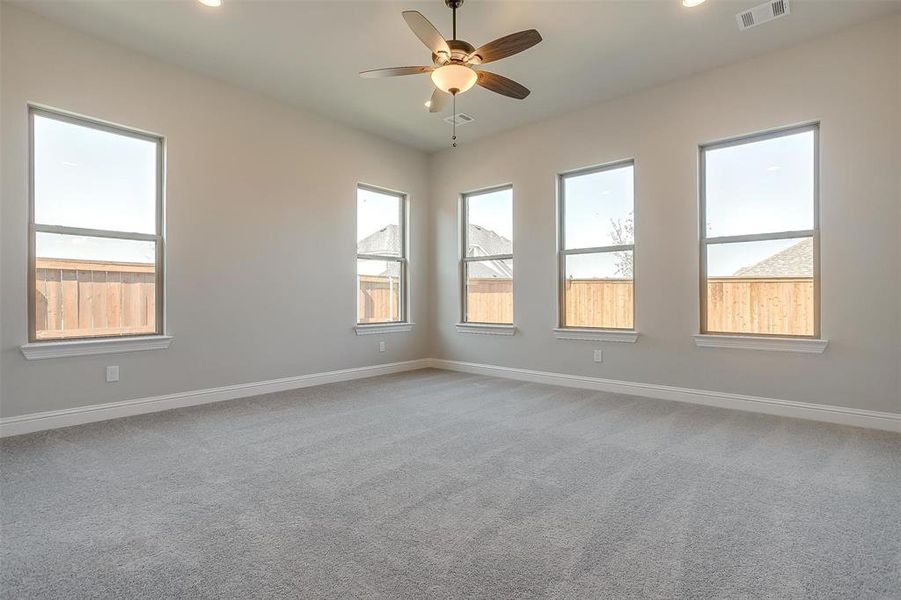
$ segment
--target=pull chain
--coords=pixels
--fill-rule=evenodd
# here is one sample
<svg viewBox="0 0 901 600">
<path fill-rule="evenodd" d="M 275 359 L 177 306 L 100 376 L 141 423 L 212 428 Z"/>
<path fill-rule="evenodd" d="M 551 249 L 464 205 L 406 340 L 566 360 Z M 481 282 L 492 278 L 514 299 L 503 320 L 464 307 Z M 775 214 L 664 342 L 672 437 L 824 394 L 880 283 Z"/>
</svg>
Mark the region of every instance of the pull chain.
<svg viewBox="0 0 901 600">
<path fill-rule="evenodd" d="M 457 147 L 456 138 L 457 140 L 456 133 L 456 124 L 457 119 L 456 114 L 457 116 L 456 109 L 456 94 L 453 94 L 453 108 L 452 125 L 453 129 L 452 142 L 452 147 L 455 148 Z"/>
<path fill-rule="evenodd" d="M 456 138 L 457 140 L 456 133 L 457 116 L 456 107 L 456 97 L 458 90 L 452 90 L 451 91 L 453 98 L 452 134 L 452 147 L 457 148 Z M 452 9 L 453 40 L 457 40 L 456 11 L 459 4 L 462 4 L 462 0 L 458 2 L 448 3 Z"/>
</svg>

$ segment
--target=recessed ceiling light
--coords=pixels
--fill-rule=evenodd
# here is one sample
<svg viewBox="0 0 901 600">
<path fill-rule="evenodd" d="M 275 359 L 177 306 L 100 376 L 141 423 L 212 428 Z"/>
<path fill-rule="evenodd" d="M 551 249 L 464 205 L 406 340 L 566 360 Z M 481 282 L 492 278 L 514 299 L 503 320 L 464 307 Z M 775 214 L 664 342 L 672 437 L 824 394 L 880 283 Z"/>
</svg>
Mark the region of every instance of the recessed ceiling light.
<svg viewBox="0 0 901 600">
<path fill-rule="evenodd" d="M 213 7 L 220 7 L 222 3 L 222 0 L 198 0 L 200 3 L 206 6 Z"/>
<path fill-rule="evenodd" d="M 691 7 L 695 7 L 705 2 L 707 0 L 682 0 L 682 4 L 683 6 L 691 8 Z"/>
</svg>

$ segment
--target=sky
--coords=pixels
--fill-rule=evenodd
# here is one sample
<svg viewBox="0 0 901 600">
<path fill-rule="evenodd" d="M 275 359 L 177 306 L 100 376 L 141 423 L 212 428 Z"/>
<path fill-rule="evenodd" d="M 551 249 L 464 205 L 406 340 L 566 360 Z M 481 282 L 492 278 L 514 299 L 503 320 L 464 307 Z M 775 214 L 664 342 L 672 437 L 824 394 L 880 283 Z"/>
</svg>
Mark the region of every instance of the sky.
<svg viewBox="0 0 901 600">
<path fill-rule="evenodd" d="M 634 241 L 624 228 L 618 237 L 613 222 L 625 225 L 634 223 L 634 166 L 629 165 L 590 173 L 571 175 L 563 178 L 563 196 L 564 246 L 566 250 L 632 244 Z M 620 252 L 595 254 L 571 255 L 566 258 L 565 277 L 578 279 L 599 278 L 621 278 L 629 274 L 624 254 Z"/>
<path fill-rule="evenodd" d="M 513 191 L 511 187 L 484 193 L 472 194 L 467 196 L 468 223 L 473 224 L 492 231 L 509 240 L 513 241 Z"/>
<path fill-rule="evenodd" d="M 357 188 L 357 239 L 358 243 L 372 234 L 389 225 L 400 226 L 401 198 L 396 195 L 382 193 L 364 188 Z M 358 273 L 364 275 L 377 275 L 385 272 L 389 268 L 396 272 L 396 263 L 389 263 L 388 261 L 358 260 Z M 385 254 L 390 254 L 386 250 Z"/>
<path fill-rule="evenodd" d="M 706 198 L 707 236 L 711 237 L 812 229 L 814 222 L 813 206 L 814 184 L 814 132 L 809 132 L 706 151 Z"/>
<path fill-rule="evenodd" d="M 357 195 L 357 242 L 361 241 L 373 233 L 389 225 L 400 226 L 400 199 L 397 195 L 387 194 L 364 188 L 358 188 Z"/>
<path fill-rule="evenodd" d="M 563 191 L 564 205 L 563 212 L 565 249 L 573 249 L 630 244 L 634 241 L 630 238 L 618 239 L 614 231 L 613 222 L 628 223 L 633 222 L 634 202 L 634 167 L 630 165 L 581 175 L 566 176 L 563 180 Z"/>
<path fill-rule="evenodd" d="M 35 115 L 34 119 L 35 223 L 153 234 L 156 230 L 156 143 L 145 140 Z M 130 262 L 154 262 L 154 243 L 115 240 L 78 236 L 42 234 L 37 239 L 37 257 L 68 258 Z"/>
<path fill-rule="evenodd" d="M 156 144 L 144 140 L 35 115 L 35 220 L 43 224 L 146 233 L 155 233 L 156 165 Z M 814 132 L 807 132 L 706 151 L 706 229 L 708 237 L 813 229 L 814 221 Z M 633 220 L 634 168 L 629 166 L 564 178 L 566 249 L 631 243 L 631 239 L 617 240 L 611 221 L 625 223 Z M 153 263 L 154 243 L 46 234 L 37 237 L 37 256 Z M 710 246 L 707 269 L 710 275 L 729 275 L 783 250 L 797 239 Z M 507 239 L 513 240 L 513 190 L 509 188 L 468 196 L 469 222 L 494 231 Z M 358 193 L 357 237 L 358 241 L 389 224 L 399 225 L 399 197 L 361 188 Z M 567 277 L 610 277 L 613 257 L 597 255 L 567 260 Z M 371 265 L 373 271 L 381 272 L 385 265 Z"/>
<path fill-rule="evenodd" d="M 814 229 L 814 191 L 815 137 L 812 131 L 778 137 L 752 143 L 706 151 L 706 225 L 708 237 L 728 236 Z M 741 268 L 753 265 L 800 241 L 796 239 L 740 243 L 712 246 L 708 252 L 708 274 L 712 276 L 732 275 Z"/>
</svg>

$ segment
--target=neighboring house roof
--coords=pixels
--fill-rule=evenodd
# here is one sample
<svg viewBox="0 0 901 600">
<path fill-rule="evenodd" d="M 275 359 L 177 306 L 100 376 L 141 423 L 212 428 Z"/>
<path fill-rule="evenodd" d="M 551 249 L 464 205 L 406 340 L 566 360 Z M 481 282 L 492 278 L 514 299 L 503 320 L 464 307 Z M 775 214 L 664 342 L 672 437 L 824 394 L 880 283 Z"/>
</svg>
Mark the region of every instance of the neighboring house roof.
<svg viewBox="0 0 901 600">
<path fill-rule="evenodd" d="M 510 254 L 512 246 L 511 241 L 493 231 L 477 225 L 470 224 L 468 230 L 469 256 L 473 257 Z M 393 224 L 385 227 L 369 235 L 358 243 L 358 253 L 393 254 L 400 254 L 401 243 L 398 226 Z M 469 267 L 469 276 L 476 278 L 512 278 L 512 271 L 507 264 L 502 261 L 473 262 Z"/>
<path fill-rule="evenodd" d="M 491 230 L 472 224 L 468 225 L 467 239 L 468 245 L 467 256 L 475 257 L 512 254 L 512 241 Z M 512 269 L 505 261 L 487 261 L 485 262 L 471 262 L 468 267 L 468 276 L 474 278 L 512 278 Z"/>
<path fill-rule="evenodd" d="M 386 255 L 400 255 L 401 243 L 398 226 L 393 224 L 384 227 L 366 237 L 358 243 L 358 253 L 370 253 Z"/>
<path fill-rule="evenodd" d="M 740 269 L 734 273 L 734 277 L 813 277 L 813 243 L 812 238 L 806 238 L 793 245 L 753 265 Z"/>
<path fill-rule="evenodd" d="M 498 255 L 512 254 L 512 242 L 508 239 L 489 229 L 486 229 L 478 225 L 470 224 L 468 227 L 468 243 L 469 247 L 467 255 L 472 257 Z"/>
</svg>

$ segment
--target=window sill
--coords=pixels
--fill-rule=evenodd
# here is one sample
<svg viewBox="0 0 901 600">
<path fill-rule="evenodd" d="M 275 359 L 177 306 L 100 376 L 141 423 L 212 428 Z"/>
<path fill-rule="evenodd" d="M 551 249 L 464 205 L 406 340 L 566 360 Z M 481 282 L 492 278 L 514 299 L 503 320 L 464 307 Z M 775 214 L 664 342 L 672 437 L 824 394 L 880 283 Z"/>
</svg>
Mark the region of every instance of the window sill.
<svg viewBox="0 0 901 600">
<path fill-rule="evenodd" d="M 553 330 L 555 338 L 559 340 L 598 341 L 625 343 L 636 343 L 639 335 L 638 332 L 631 330 L 614 330 L 583 328 L 557 328 Z"/>
<path fill-rule="evenodd" d="M 723 348 L 788 352 L 822 354 L 828 344 L 828 340 L 807 338 L 765 337 L 703 334 L 694 335 L 695 345 L 704 348 Z"/>
<path fill-rule="evenodd" d="M 381 323 L 375 324 L 356 325 L 354 328 L 357 335 L 362 335 L 381 334 L 407 332 L 411 331 L 414 323 Z"/>
<path fill-rule="evenodd" d="M 473 323 L 457 323 L 456 328 L 458 333 L 511 336 L 516 333 L 516 327 L 512 325 Z"/>
<path fill-rule="evenodd" d="M 69 340 L 38 342 L 27 343 L 19 347 L 26 359 L 33 360 L 127 352 L 165 349 L 169 347 L 174 337 L 165 335 L 150 335 L 152 336 L 93 339 Z"/>
</svg>

